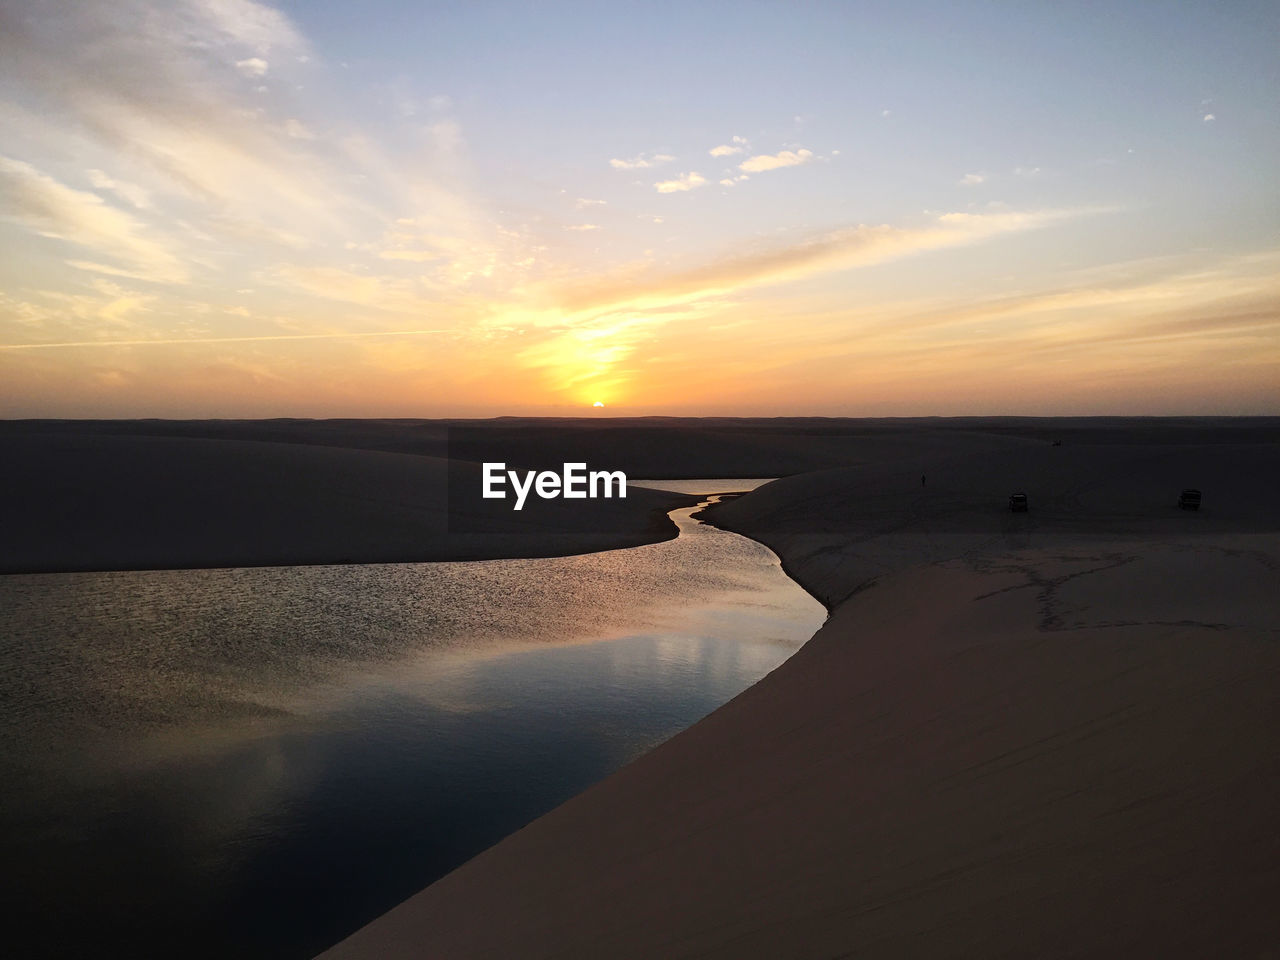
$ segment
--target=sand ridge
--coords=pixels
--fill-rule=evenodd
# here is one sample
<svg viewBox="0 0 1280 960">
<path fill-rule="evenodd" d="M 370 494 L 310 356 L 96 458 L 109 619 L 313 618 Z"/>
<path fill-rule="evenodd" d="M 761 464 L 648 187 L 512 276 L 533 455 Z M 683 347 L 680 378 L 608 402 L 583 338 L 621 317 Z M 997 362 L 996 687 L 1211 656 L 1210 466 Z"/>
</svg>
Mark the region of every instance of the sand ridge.
<svg viewBox="0 0 1280 960">
<path fill-rule="evenodd" d="M 1052 447 L 1045 438 L 982 433 L 927 443 L 886 436 L 885 457 L 783 479 L 708 511 L 711 521 L 767 542 L 796 577 L 834 611 L 815 639 L 764 680 L 687 731 L 479 856 L 330 950 L 323 957 L 533 957 L 1265 956 L 1280 939 L 1273 903 L 1280 883 L 1280 557 L 1277 446 L 1274 440 L 1236 444 L 1154 443 L 1139 431 L 1120 441 Z M 1176 509 L 1177 488 L 1190 476 L 1207 490 L 1198 514 Z M 1012 516 L 1004 500 L 1013 487 L 1029 490 L 1032 511 Z"/>
</svg>

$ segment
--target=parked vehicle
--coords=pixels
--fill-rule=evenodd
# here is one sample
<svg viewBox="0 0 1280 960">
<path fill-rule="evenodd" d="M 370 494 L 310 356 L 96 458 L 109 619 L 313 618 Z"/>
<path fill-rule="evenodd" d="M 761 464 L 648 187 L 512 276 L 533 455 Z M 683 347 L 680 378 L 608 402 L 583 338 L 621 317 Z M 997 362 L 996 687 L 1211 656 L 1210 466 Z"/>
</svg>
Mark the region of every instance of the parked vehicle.
<svg viewBox="0 0 1280 960">
<path fill-rule="evenodd" d="M 1017 492 L 1010 495 L 1009 500 L 1009 507 L 1012 512 L 1028 512 L 1028 498 L 1025 493 Z"/>
<path fill-rule="evenodd" d="M 1197 489 L 1189 488 L 1183 490 L 1179 496 L 1178 505 L 1181 509 L 1198 510 L 1201 503 L 1201 491 Z"/>
</svg>

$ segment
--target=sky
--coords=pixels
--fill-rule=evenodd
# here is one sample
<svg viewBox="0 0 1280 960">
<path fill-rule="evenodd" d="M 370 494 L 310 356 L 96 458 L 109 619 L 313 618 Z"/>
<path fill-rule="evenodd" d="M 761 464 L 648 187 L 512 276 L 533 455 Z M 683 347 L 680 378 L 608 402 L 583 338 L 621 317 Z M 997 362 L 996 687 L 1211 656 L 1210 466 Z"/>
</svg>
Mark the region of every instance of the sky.
<svg viewBox="0 0 1280 960">
<path fill-rule="evenodd" d="M 255 2 L 251 0 L 0 0 L 0 417 L 460 417 L 506 415 L 631 415 L 852 416 L 1280 414 L 1280 4 L 1266 3 L 589 3 Z"/>
</svg>

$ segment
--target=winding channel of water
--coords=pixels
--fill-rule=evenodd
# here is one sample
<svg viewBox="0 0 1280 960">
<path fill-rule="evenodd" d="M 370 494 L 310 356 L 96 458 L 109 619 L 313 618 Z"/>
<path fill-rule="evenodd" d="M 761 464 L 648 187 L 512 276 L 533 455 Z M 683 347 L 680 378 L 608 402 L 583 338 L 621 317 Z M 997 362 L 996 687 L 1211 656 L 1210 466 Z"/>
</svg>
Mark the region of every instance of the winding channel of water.
<svg viewBox="0 0 1280 960">
<path fill-rule="evenodd" d="M 695 521 L 689 507 L 671 512 L 681 536 L 665 543 L 563 558 L 446 563 L 0 576 L 0 850 L 7 865 L 4 899 L 47 954 L 309 957 L 510 833 L 704 716 L 776 667 L 812 635 L 825 617 L 823 608 L 782 572 L 776 555 L 758 543 Z M 725 481 L 698 481 L 703 490 L 735 489 Z"/>
</svg>

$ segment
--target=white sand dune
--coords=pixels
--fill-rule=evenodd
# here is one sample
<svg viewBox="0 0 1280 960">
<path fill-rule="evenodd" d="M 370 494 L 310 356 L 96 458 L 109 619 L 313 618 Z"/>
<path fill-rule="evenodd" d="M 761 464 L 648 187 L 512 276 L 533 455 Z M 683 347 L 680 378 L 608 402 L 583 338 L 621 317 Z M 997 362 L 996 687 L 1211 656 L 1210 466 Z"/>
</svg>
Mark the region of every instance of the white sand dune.
<svg viewBox="0 0 1280 960">
<path fill-rule="evenodd" d="M 798 578 L 836 608 L 811 643 L 766 679 L 671 741 L 487 851 L 324 954 L 325 958 L 1019 956 L 1273 956 L 1280 927 L 1280 554 L 1277 444 L 1048 444 L 985 435 L 845 468 L 786 479 L 714 510 L 714 521 L 770 542 Z M 1206 490 L 1202 512 L 1178 511 L 1177 489 L 1193 483 Z M 1012 516 L 1004 499 L 1015 486 L 1030 493 L 1031 513 Z"/>
</svg>

